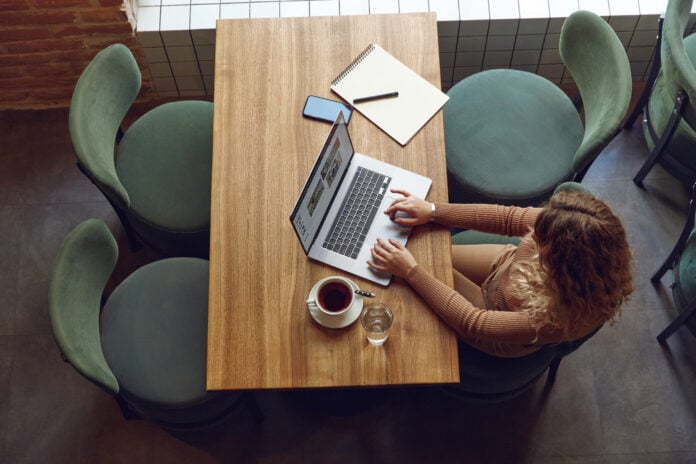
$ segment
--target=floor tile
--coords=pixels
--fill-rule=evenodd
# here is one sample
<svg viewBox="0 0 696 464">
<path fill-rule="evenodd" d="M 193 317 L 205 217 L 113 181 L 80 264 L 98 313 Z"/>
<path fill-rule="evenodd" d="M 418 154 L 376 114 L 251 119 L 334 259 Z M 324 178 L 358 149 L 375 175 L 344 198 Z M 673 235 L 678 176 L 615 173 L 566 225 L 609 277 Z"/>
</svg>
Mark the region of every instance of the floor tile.
<svg viewBox="0 0 696 464">
<path fill-rule="evenodd" d="M 103 394 L 99 389 L 79 376 L 71 366 L 62 362 L 58 349 L 51 335 L 37 336 L 13 336 L 11 340 L 12 365 L 9 392 L 5 454 L 8 463 L 34 463 L 50 461 L 57 463 L 72 463 L 80 453 L 81 441 L 84 431 L 89 429 L 94 412 L 93 407 Z"/>
<path fill-rule="evenodd" d="M 611 454 L 635 452 L 655 453 L 673 451 L 696 451 L 696 372 L 693 368 L 696 363 L 696 340 L 686 328 L 668 340 L 670 349 L 665 349 L 655 340 L 655 336 L 671 319 L 664 311 L 634 310 L 626 313 L 618 324 L 605 328 L 594 337 L 593 363 L 595 367 L 595 377 L 605 450 Z"/>
<path fill-rule="evenodd" d="M 7 112 L 0 116 L 1 123 L 7 124 L 7 137 L 3 141 L 3 145 L 13 148 L 0 156 L 0 181 L 7 181 L 12 188 L 4 191 L 0 196 L 0 204 L 28 204 L 102 200 L 101 194 L 78 169 L 69 134 L 68 111 L 64 109 L 35 112 Z"/>
</svg>

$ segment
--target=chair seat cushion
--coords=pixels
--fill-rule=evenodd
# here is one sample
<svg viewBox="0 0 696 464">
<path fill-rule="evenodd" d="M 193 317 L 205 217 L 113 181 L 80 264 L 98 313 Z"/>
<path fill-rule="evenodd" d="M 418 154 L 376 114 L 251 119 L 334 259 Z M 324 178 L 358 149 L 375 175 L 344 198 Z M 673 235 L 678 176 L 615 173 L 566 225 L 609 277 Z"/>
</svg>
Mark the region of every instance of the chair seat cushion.
<svg viewBox="0 0 696 464">
<path fill-rule="evenodd" d="M 171 258 L 154 262 L 140 268 L 124 280 L 110 296 L 103 310 L 101 320 L 102 345 L 105 357 L 120 385 L 122 391 L 127 397 L 174 408 L 191 406 L 206 400 L 206 360 L 207 338 L 208 282 L 208 261 L 195 258 Z"/>
<path fill-rule="evenodd" d="M 467 194 L 472 193 L 494 201 L 498 199 L 507 201 L 522 200 L 548 194 L 560 183 L 572 174 L 571 161 L 582 141 L 584 131 L 581 119 L 571 100 L 556 85 L 537 75 L 526 72 L 506 69 L 480 72 L 461 81 L 448 92 L 450 99 L 444 107 L 444 117 L 447 165 L 452 201 L 467 201 Z"/>
<path fill-rule="evenodd" d="M 466 230 L 457 233 L 451 237 L 451 243 L 454 245 L 467 245 L 490 244 L 501 244 L 506 245 L 508 244 L 519 245 L 521 238 L 519 237 L 512 237 L 473 230 Z"/>
<path fill-rule="evenodd" d="M 210 220 L 210 196 L 212 153 L 212 129 L 213 103 L 204 101 L 180 101 L 161 105 L 149 111 L 129 127 L 119 145 L 116 162 L 118 176 L 128 192 L 131 200 L 130 211 L 143 221 L 161 229 L 177 232 L 194 232 L 208 229 Z"/>
<path fill-rule="evenodd" d="M 493 396 L 503 396 L 516 393 L 529 386 L 546 371 L 555 356 L 555 348 L 550 345 L 542 348 L 534 353 L 518 358 L 502 358 L 489 355 L 459 341 L 459 357 L 460 383 L 455 388 L 468 395 Z"/>
</svg>

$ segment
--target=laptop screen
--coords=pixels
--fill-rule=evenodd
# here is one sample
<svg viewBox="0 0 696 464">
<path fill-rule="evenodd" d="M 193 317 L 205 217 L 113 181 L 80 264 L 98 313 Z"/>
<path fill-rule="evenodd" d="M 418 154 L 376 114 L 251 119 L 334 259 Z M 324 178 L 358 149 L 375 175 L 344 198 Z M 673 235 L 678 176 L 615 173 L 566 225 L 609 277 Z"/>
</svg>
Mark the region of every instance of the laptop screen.
<svg viewBox="0 0 696 464">
<path fill-rule="evenodd" d="M 343 116 L 339 113 L 322 148 L 310 174 L 297 201 L 290 218 L 304 250 L 307 254 L 319 231 L 352 158 L 354 152 Z"/>
</svg>

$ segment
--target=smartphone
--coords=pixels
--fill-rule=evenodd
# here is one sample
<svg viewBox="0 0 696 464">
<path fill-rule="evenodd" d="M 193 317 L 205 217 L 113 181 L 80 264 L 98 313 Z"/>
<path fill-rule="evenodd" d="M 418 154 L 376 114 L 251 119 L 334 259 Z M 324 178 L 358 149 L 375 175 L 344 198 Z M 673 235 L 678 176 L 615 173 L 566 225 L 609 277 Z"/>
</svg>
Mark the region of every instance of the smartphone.
<svg viewBox="0 0 696 464">
<path fill-rule="evenodd" d="M 307 97 L 303 111 L 303 116 L 313 119 L 333 123 L 338 115 L 339 111 L 343 113 L 343 117 L 346 124 L 349 122 L 352 112 L 352 108 L 348 105 L 341 102 L 311 95 Z"/>
</svg>

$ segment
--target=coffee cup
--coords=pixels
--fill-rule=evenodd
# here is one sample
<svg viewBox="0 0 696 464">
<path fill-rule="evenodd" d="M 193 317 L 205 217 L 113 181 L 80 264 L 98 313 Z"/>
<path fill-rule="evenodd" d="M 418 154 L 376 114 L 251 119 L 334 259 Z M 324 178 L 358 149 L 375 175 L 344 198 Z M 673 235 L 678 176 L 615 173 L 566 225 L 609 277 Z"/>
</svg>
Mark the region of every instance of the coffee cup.
<svg viewBox="0 0 696 464">
<path fill-rule="evenodd" d="M 345 278 L 339 276 L 335 276 L 323 280 L 319 285 L 316 291 L 316 297 L 307 300 L 308 306 L 315 306 L 321 311 L 329 315 L 336 315 L 344 313 L 352 306 L 354 298 L 354 287 L 351 281 Z"/>
</svg>

